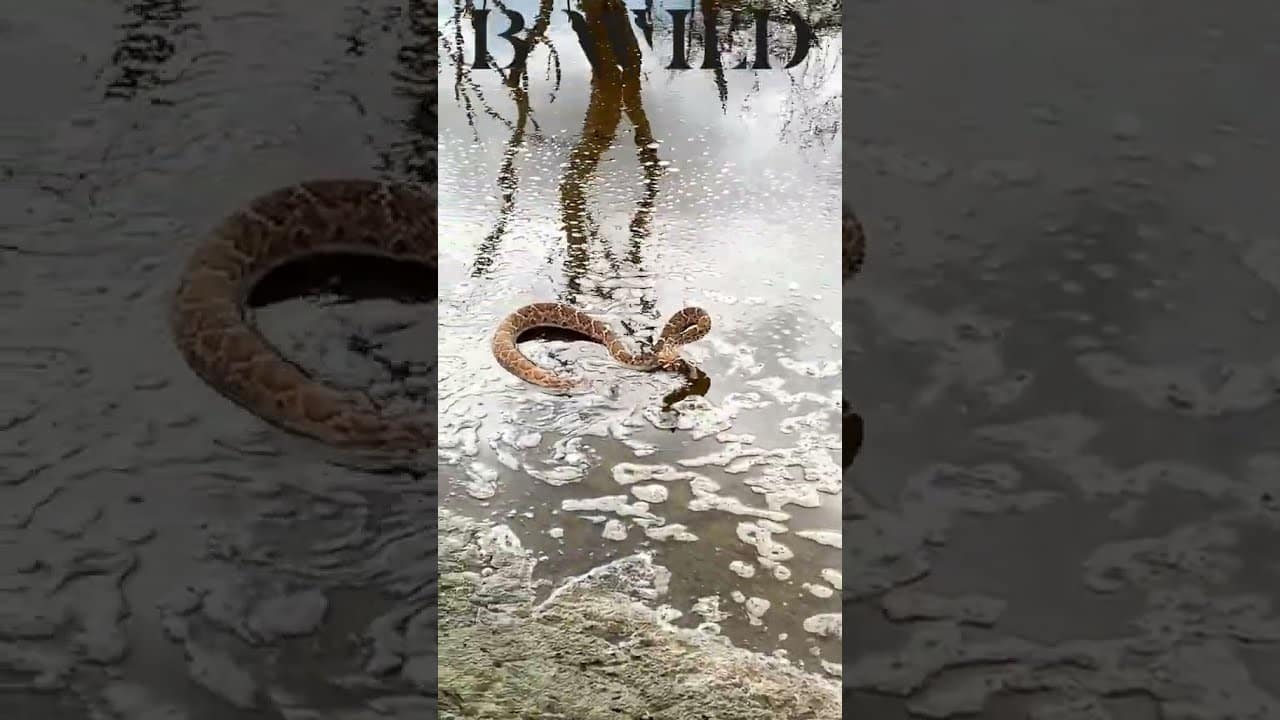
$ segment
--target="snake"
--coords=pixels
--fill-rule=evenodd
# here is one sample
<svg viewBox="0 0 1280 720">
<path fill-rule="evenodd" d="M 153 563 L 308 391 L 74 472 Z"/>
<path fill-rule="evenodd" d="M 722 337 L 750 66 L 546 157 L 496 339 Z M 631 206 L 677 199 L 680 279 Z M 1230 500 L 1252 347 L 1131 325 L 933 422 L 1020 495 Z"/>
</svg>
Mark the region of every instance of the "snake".
<svg viewBox="0 0 1280 720">
<path fill-rule="evenodd" d="M 393 416 L 364 392 L 327 385 L 293 362 L 267 340 L 255 324 L 246 303 L 252 291 L 272 270 L 315 254 L 359 254 L 415 263 L 437 269 L 436 195 L 410 185 L 362 179 L 337 178 L 305 181 L 264 193 L 222 219 L 200 242 L 180 274 L 169 311 L 170 328 L 178 351 L 195 374 L 219 394 L 272 426 L 340 448 L 414 452 L 435 448 L 436 424 L 430 419 Z M 501 367 L 520 378 L 550 390 L 570 390 L 582 381 L 559 376 L 532 363 L 515 346 L 521 334 L 538 326 L 557 327 L 582 334 L 604 345 L 620 364 L 642 370 L 669 368 L 679 362 L 678 347 L 704 337 L 712 327 L 709 313 L 697 307 L 686 307 L 670 317 L 651 352 L 632 354 L 606 323 L 563 303 L 535 303 L 516 310 L 501 321 L 490 345 Z M 845 279 L 861 271 L 866 241 L 857 217 L 846 210 L 842 225 L 842 274 Z"/>
<path fill-rule="evenodd" d="M 633 354 L 626 347 L 619 336 L 605 323 L 568 304 L 542 301 L 524 306 L 507 315 L 499 324 L 491 340 L 491 350 L 499 365 L 517 377 L 529 383 L 551 391 L 567 392 L 582 386 L 585 379 L 566 377 L 540 367 L 527 358 L 517 347 L 518 338 L 524 333 L 535 328 L 553 328 L 571 331 L 603 345 L 617 362 L 632 369 L 644 371 L 675 367 L 679 361 L 678 353 L 680 346 L 693 342 L 707 335 L 712 327 L 709 313 L 698 307 L 686 307 L 674 313 L 666 323 L 651 352 Z"/>
<path fill-rule="evenodd" d="M 335 447 L 395 452 L 424 450 L 435 447 L 436 426 L 431 420 L 393 417 L 365 393 L 326 385 L 288 359 L 259 332 L 246 307 L 251 290 L 272 270 L 308 256 L 326 254 L 357 254 L 418 263 L 436 270 L 436 197 L 409 185 L 357 179 L 318 179 L 288 186 L 263 194 L 226 217 L 201 241 L 182 272 L 170 305 L 170 325 L 179 352 L 198 376 L 220 394 L 265 421 L 291 433 L 308 437 Z"/>
</svg>

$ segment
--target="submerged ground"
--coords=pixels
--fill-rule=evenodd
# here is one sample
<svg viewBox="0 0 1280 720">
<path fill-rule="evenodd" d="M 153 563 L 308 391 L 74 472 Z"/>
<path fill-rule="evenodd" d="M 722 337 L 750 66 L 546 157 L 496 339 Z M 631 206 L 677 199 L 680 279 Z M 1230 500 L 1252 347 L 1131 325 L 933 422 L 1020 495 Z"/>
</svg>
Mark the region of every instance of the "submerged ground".
<svg viewBox="0 0 1280 720">
<path fill-rule="evenodd" d="M 662 720 L 787 718 L 833 719 L 841 716 L 838 684 L 799 671 L 784 661 L 735 648 L 708 633 L 673 628 L 645 602 L 664 592 L 671 575 L 643 554 L 619 558 L 560 588 L 543 602 L 536 603 L 532 576 L 535 560 L 507 527 L 475 522 L 444 510 L 441 519 L 441 595 L 440 654 L 450 660 L 440 666 L 441 718 L 516 717 L 595 719 L 630 717 Z"/>
</svg>

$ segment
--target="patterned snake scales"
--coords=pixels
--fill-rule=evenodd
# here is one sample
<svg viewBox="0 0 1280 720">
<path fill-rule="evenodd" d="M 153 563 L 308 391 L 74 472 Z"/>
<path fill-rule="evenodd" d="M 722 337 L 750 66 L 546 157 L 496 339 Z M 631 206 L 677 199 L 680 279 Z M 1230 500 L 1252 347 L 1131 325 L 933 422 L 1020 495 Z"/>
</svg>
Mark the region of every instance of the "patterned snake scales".
<svg viewBox="0 0 1280 720">
<path fill-rule="evenodd" d="M 245 307 L 251 289 L 272 270 L 310 254 L 357 253 L 436 266 L 436 197 L 409 186 L 352 179 L 306 181 L 265 194 L 223 220 L 194 252 L 181 278 L 171 306 L 171 327 L 179 351 L 196 374 L 216 391 L 263 420 L 292 433 L 307 436 L 334 447 L 395 451 L 418 451 L 434 448 L 435 422 L 389 417 L 365 393 L 326 386 L 283 357 L 256 329 Z M 653 370 L 674 365 L 680 345 L 699 339 L 710 330 L 710 316 L 699 308 L 684 308 L 670 318 L 651 353 L 632 355 L 606 324 L 562 303 L 538 303 L 518 309 L 499 324 L 491 345 L 499 365 L 530 383 L 553 390 L 568 390 L 578 383 L 536 366 L 515 347 L 520 334 L 535 327 L 558 327 L 581 333 L 605 346 L 616 361 L 639 370 Z M 846 212 L 843 223 L 842 273 L 846 279 L 861 268 L 866 242 L 857 218 Z"/>
</svg>

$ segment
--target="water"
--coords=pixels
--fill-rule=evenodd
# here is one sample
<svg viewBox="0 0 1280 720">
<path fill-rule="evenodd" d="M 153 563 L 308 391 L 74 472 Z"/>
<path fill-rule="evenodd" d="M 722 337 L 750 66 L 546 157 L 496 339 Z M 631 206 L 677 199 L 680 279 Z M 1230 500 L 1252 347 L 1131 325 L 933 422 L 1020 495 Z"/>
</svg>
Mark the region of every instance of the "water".
<svg viewBox="0 0 1280 720">
<path fill-rule="evenodd" d="M 843 163 L 851 205 L 862 213 L 871 242 L 864 274 L 853 282 L 846 312 L 846 394 L 865 421 L 866 443 L 845 480 L 846 713 L 879 718 L 1280 718 L 1274 547 L 1277 526 L 1275 444 L 1276 211 L 1263 190 L 1275 178 L 1277 105 L 1263 89 L 1276 70 L 1276 11 L 1260 3 L 1243 3 L 1224 13 L 1196 3 L 902 3 L 850 5 L 845 84 L 850 117 Z"/>
<path fill-rule="evenodd" d="M 713 71 L 668 71 L 670 37 L 661 26 L 630 80 L 624 70 L 593 73 L 569 20 L 559 8 L 547 18 L 547 43 L 529 54 L 527 84 L 513 90 L 493 70 L 472 70 L 471 22 L 463 20 L 460 46 L 451 5 L 441 7 L 440 231 L 441 235 L 440 366 L 442 505 L 509 522 L 525 545 L 542 554 L 535 576 L 554 584 L 603 562 L 647 549 L 674 574 L 664 603 L 683 615 L 676 624 L 722 632 L 740 645 L 766 652 L 783 652 L 811 671 L 839 673 L 840 472 L 839 37 L 830 28 L 805 63 L 790 71 L 723 71 L 721 96 Z M 705 308 L 713 318 L 712 333 L 683 352 L 706 376 L 695 388 L 674 373 L 639 373 L 616 365 L 600 346 L 551 340 L 523 343 L 522 350 L 545 367 L 588 378 L 594 392 L 568 399 L 549 396 L 513 377 L 494 362 L 487 343 L 503 315 L 535 300 L 570 302 L 647 342 L 671 313 L 688 304 Z M 489 48 L 503 66 L 513 57 L 503 42 L 491 37 Z M 535 3 L 514 3 L 531 26 L 539 13 Z"/>
<path fill-rule="evenodd" d="M 610 401 L 557 405 L 487 368 L 482 332 L 504 310 L 530 298 L 559 297 L 571 272 L 591 309 L 652 324 L 687 301 L 714 310 L 713 334 L 688 349 L 712 385 L 697 396 L 722 409 L 731 390 L 758 376 L 832 400 L 802 402 L 822 419 L 835 412 L 834 377 L 802 378 L 779 359 L 824 358 L 825 342 L 843 342 L 844 394 L 866 423 L 866 443 L 845 474 L 841 568 L 852 635 L 843 650 L 846 709 L 874 717 L 1038 718 L 1277 717 L 1275 563 L 1275 10 L 1262 2 L 851 4 L 844 80 L 847 146 L 752 148 L 776 167 L 772 185 L 709 158 L 742 163 L 743 148 L 730 149 L 718 87 L 650 71 L 644 105 L 661 157 L 680 169 L 657 180 L 643 280 L 610 302 L 595 293 L 614 267 L 642 277 L 628 256 L 629 225 L 647 194 L 626 118 L 591 182 L 590 211 L 614 260 L 592 239 L 586 265 L 568 262 L 559 239 L 557 165 L 525 156 L 508 230 L 481 277 L 472 276 L 480 242 L 494 227 L 501 168 L 492 147 L 511 137 L 476 109 L 486 133 L 478 149 L 463 120 L 446 123 L 446 152 L 473 153 L 484 173 L 464 189 L 444 238 L 446 290 L 439 307 L 462 328 L 448 362 L 473 361 L 493 386 L 457 400 L 460 387 L 482 384 L 457 375 L 444 381 L 459 409 L 486 405 L 476 422 L 476 455 L 448 468 L 446 505 L 506 517 L 548 557 L 538 571 L 554 579 L 641 544 L 603 541 L 602 526 L 550 509 L 569 499 L 629 493 L 603 468 L 621 462 L 672 464 L 726 446 L 693 430 L 661 431 L 642 417 L 629 437 L 593 436 L 586 429 L 660 402 L 677 377 L 634 375 L 591 348 L 545 346 L 616 394 Z M 197 238 L 252 196 L 304 176 L 433 180 L 434 124 L 421 99 L 435 73 L 424 61 L 432 20 L 417 3 L 15 3 L 0 21 L 0 671 L 4 717 L 431 717 L 435 503 L 429 484 L 411 476 L 368 476 L 328 465 L 204 388 L 173 353 L 164 324 L 168 289 Z M 395 396 L 430 395 L 435 306 L 380 300 L 328 306 L 326 296 L 275 302 L 258 315 L 273 338 L 325 378 Z M 758 571 L 750 585 L 731 573 L 727 553 L 753 560 L 732 513 L 688 510 L 687 481 L 659 481 L 671 492 L 657 514 L 684 523 L 699 539 L 650 542 L 682 580 L 665 600 L 684 610 L 712 590 L 735 615 L 722 631 L 760 649 L 793 648 L 792 657 L 820 670 L 802 628 L 778 642 L 776 624 L 831 611 L 798 592 L 803 575 L 794 559 L 790 586 Z M 785 285 L 763 285 L 774 265 L 810 262 L 767 243 L 728 244 L 729 232 L 783 234 L 816 255 L 822 193 L 839 173 L 812 156 L 842 157 L 850 202 L 863 216 L 873 244 L 840 318 L 833 288 L 793 299 Z M 516 483 L 530 469 L 573 467 L 548 434 L 507 471 L 479 432 L 527 424 L 581 433 L 592 471 L 575 484 Z M 562 157 L 581 129 L 584 87 L 566 80 L 556 102 L 531 91 L 531 103 Z M 773 406 L 740 409 L 730 433 L 756 434 L 756 446 L 792 447 L 781 419 L 802 415 Z M 776 602 L 765 613 L 766 631 L 728 596 L 796 590 L 804 611 L 780 613 Z M 803 527 L 834 529 L 825 501 L 777 537 L 809 562 L 828 547 L 791 536 Z M 487 508 L 461 484 L 472 460 L 500 472 Z M 676 469 L 707 474 L 757 507 L 765 505 L 720 467 Z M 731 114 L 769 90 L 738 86 L 727 72 Z M 664 131 L 657 110 L 698 119 L 686 132 Z M 510 101 L 496 88 L 488 95 L 510 117 Z M 481 282 L 510 284 L 505 301 Z M 656 446 L 638 459 L 628 440 Z"/>
<path fill-rule="evenodd" d="M 434 20 L 421 3 L 88 3 L 16 8 L 2 23 L 6 102 L 0 158 L 0 301 L 4 306 L 0 559 L 0 667 L 5 717 L 290 717 L 431 716 L 435 710 L 435 479 L 407 473 L 367 473 L 334 465 L 326 449 L 284 437 L 208 389 L 182 362 L 170 340 L 165 312 L 179 270 L 200 239 L 219 219 L 258 194 L 311 177 L 371 177 L 426 184 L 435 181 Z M 825 197 L 776 205 L 735 227 L 677 226 L 669 201 L 700 209 L 752 202 L 729 191 L 759 187 L 720 172 L 747 156 L 726 146 L 710 154 L 712 115 L 674 135 L 655 121 L 655 138 L 692 156 L 680 169 L 717 196 L 659 185 L 649 232 L 712 238 L 671 247 L 668 259 L 641 253 L 646 270 L 629 269 L 617 309 L 647 320 L 686 302 L 700 301 L 717 313 L 717 342 L 766 354 L 768 334 L 786 328 L 819 345 L 789 345 L 789 359 L 836 358 L 837 295 L 834 281 L 809 283 L 810 301 L 781 288 L 742 294 L 743 282 L 760 284 L 761 264 L 717 260 L 727 232 L 777 233 L 786 211 L 805 218 L 806 232 L 835 222 L 805 208 L 834 208 L 837 144 L 827 155 Z M 480 281 L 459 278 L 453 259 L 467 233 L 445 234 L 443 284 L 457 289 L 438 305 L 444 332 L 436 333 L 435 277 L 389 276 L 383 268 L 345 268 L 337 286 L 327 282 L 332 267 L 317 266 L 258 295 L 257 319 L 272 342 L 322 379 L 432 409 L 432 347 L 439 338 L 483 359 L 474 337 L 498 305 L 460 314 L 456 302 Z M 590 428 L 666 391 L 673 378 L 625 374 L 581 350 L 586 371 L 618 385 L 613 405 L 585 405 L 581 423 L 562 423 L 563 430 Z M 778 168 L 769 189 L 804 187 L 795 158 L 765 149 L 755 161 Z M 717 385 L 699 397 L 724 407 L 730 369 L 712 358 L 709 349 L 691 348 Z M 834 428 L 836 375 L 784 385 L 821 396 Z M 731 320 L 727 296 L 770 298 L 753 317 Z M 586 302 L 596 295 L 600 256 L 575 267 Z M 502 278 L 516 257 L 494 249 L 493 277 Z M 774 352 L 757 375 L 765 379 L 787 372 Z M 835 529 L 834 509 L 808 518 L 814 528 Z M 764 615 L 771 629 L 794 618 L 776 606 Z M 793 259 L 774 246 L 761 245 L 759 261 Z M 720 544 L 741 549 L 729 514 Z M 611 233 L 613 220 L 593 207 L 583 211 Z M 624 300 L 651 296 L 654 308 L 634 312 Z M 755 423 L 777 430 L 781 419 L 762 412 Z M 692 524 L 709 548 L 717 530 Z M 707 455 L 712 438 L 679 457 Z M 454 358 L 446 354 L 439 373 L 448 380 Z M 749 368 L 756 362 L 746 352 L 732 356 Z M 567 557 L 561 577 L 583 564 Z"/>
<path fill-rule="evenodd" d="M 435 66 L 421 61 L 423 7 L 386 3 L 66 3 L 11 8 L 0 23 L 3 139 L 0 143 L 0 457 L 0 707 L 5 717 L 295 718 L 320 707 L 329 718 L 398 704 L 412 717 L 434 714 L 434 487 L 421 477 L 365 474 L 335 467 L 318 447 L 290 442 L 202 385 L 181 360 L 169 336 L 165 313 L 178 273 L 197 242 L 221 217 L 263 192 L 307 178 L 345 176 L 431 182 L 434 127 L 422 121 Z M 376 300 L 334 305 L 328 292 L 262 307 L 258 318 L 273 341 L 324 379 L 408 397 L 431 384 L 434 306 Z M 411 380 L 401 380 L 379 360 L 409 365 Z M 386 331 L 391 320 L 410 321 L 405 329 Z"/>
</svg>

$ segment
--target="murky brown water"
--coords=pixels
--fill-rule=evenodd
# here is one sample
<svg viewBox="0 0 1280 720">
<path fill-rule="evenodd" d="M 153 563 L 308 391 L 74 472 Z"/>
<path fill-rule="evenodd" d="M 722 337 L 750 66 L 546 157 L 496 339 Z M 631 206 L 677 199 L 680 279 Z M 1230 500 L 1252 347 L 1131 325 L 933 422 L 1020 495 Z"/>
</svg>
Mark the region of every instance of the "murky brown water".
<svg viewBox="0 0 1280 720">
<path fill-rule="evenodd" d="M 593 69 L 563 8 L 547 6 L 546 40 L 529 54 L 527 78 L 506 82 L 493 70 L 470 70 L 474 48 L 467 19 L 455 35 L 454 6 L 441 7 L 443 47 L 440 149 L 441 292 L 439 337 L 443 505 L 508 519 L 523 542 L 545 555 L 537 576 L 554 583 L 614 558 L 646 549 L 673 572 L 670 594 L 660 600 L 683 615 L 676 624 L 717 627 L 740 644 L 767 652 L 784 651 L 810 670 L 839 672 L 840 296 L 839 262 L 840 93 L 838 28 L 828 28 L 805 62 L 790 71 L 670 71 L 669 22 L 634 64 Z M 550 396 L 508 374 L 491 358 L 488 341 L 503 315 L 533 301 L 568 301 L 647 342 L 668 315 L 686 305 L 701 306 L 713 316 L 712 334 L 684 351 L 706 376 L 695 388 L 678 375 L 638 373 L 614 364 L 600 346 L 551 340 L 523 343 L 522 350 L 546 367 L 589 378 L 594 392 L 571 398 Z M 505 43 L 491 36 L 489 50 L 502 66 L 513 56 Z M 534 25 L 541 6 L 526 2 L 509 5 Z M 604 2 L 583 5 L 587 26 L 608 12 Z M 793 46 L 783 32 L 774 65 L 783 65 Z M 506 26 L 496 17 L 490 35 Z"/>
</svg>

